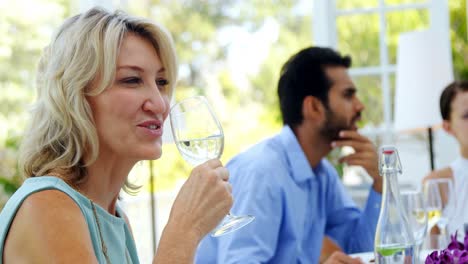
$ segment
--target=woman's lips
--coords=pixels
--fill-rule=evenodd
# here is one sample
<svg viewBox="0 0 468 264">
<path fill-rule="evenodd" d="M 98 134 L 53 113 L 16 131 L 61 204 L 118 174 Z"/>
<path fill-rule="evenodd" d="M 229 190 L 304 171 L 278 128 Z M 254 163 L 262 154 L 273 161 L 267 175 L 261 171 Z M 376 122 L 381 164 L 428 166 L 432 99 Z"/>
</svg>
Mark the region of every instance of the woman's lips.
<svg viewBox="0 0 468 264">
<path fill-rule="evenodd" d="M 155 137 L 159 137 L 162 136 L 163 130 L 162 122 L 161 122 L 158 120 L 148 120 L 137 125 L 138 129 L 143 133 L 149 136 Z"/>
</svg>

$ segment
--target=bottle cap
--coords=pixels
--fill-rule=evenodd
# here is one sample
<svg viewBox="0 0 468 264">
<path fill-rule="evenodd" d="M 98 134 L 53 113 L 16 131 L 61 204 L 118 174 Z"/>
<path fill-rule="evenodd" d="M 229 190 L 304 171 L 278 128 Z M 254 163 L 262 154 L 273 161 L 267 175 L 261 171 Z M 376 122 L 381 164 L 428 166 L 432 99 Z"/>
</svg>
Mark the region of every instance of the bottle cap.
<svg viewBox="0 0 468 264">
<path fill-rule="evenodd" d="M 402 173 L 402 168 L 399 156 L 396 147 L 388 145 L 389 146 L 383 146 L 379 148 L 379 173 L 382 177 L 384 173 Z"/>
</svg>

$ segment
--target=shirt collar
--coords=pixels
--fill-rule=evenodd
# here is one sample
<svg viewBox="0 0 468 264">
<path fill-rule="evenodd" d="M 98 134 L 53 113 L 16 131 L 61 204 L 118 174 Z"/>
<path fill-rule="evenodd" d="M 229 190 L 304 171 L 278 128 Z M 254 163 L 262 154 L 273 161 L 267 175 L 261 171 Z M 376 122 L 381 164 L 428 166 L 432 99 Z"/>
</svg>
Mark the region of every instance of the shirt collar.
<svg viewBox="0 0 468 264">
<path fill-rule="evenodd" d="M 288 160 L 288 162 L 293 179 L 298 183 L 310 179 L 314 179 L 316 176 L 311 167 L 296 137 L 291 128 L 286 124 L 282 129 L 279 135 L 280 141 L 283 147 L 283 150 Z"/>
</svg>

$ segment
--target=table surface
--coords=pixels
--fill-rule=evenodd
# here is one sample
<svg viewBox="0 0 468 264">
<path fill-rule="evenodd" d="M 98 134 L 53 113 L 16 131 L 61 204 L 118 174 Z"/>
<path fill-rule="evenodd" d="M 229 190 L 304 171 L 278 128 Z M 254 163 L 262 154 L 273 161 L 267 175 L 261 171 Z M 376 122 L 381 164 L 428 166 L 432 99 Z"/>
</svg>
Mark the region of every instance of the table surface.
<svg viewBox="0 0 468 264">
<path fill-rule="evenodd" d="M 360 257 L 364 263 L 375 263 L 374 259 L 374 252 L 364 252 L 360 253 L 350 254 L 351 257 Z M 420 254 L 420 261 L 424 262 L 426 258 L 433 250 L 422 250 Z"/>
</svg>

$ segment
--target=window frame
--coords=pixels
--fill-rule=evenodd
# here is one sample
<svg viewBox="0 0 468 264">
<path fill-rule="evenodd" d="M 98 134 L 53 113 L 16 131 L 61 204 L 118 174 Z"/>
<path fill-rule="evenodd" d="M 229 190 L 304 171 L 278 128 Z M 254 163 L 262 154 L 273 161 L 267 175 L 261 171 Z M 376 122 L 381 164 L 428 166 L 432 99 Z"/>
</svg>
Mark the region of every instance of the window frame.
<svg viewBox="0 0 468 264">
<path fill-rule="evenodd" d="M 337 49 L 338 45 L 338 30 L 336 21 L 338 17 L 356 15 L 377 14 L 379 17 L 380 30 L 379 35 L 379 42 L 380 64 L 377 66 L 359 67 L 355 67 L 349 70 L 350 77 L 365 76 L 380 76 L 382 84 L 381 87 L 382 91 L 383 113 L 383 123 L 379 126 L 390 132 L 393 126 L 392 113 L 392 105 L 393 99 L 391 93 L 391 75 L 396 73 L 396 65 L 390 63 L 386 32 L 387 30 L 387 22 L 386 15 L 391 12 L 415 10 L 428 10 L 429 14 L 430 24 L 428 29 L 436 30 L 447 36 L 446 41 L 447 47 L 450 47 L 450 29 L 448 0 L 430 0 L 420 3 L 396 4 L 386 4 L 384 0 L 378 0 L 378 5 L 373 7 L 346 9 L 338 9 L 336 5 L 336 0 L 314 0 L 312 21 L 313 33 L 313 38 L 315 45 L 329 47 Z"/>
</svg>

